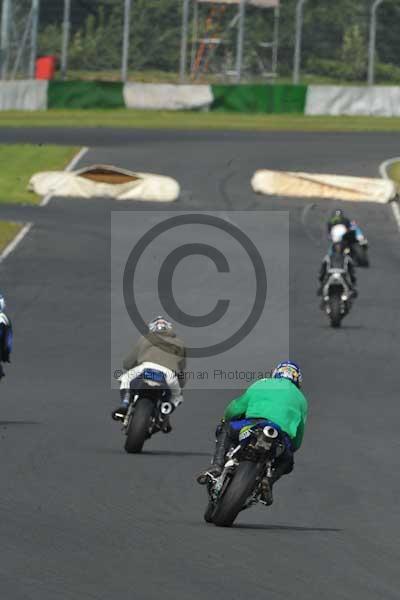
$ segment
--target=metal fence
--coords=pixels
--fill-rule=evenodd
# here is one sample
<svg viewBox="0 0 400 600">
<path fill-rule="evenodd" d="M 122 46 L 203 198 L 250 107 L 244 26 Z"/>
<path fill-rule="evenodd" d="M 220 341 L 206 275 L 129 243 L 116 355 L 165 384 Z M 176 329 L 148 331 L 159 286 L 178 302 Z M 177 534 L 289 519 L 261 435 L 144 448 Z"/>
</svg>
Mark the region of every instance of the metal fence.
<svg viewBox="0 0 400 600">
<path fill-rule="evenodd" d="M 2 79 L 15 79 L 21 72 L 32 78 L 35 72 L 35 62 L 37 54 L 37 41 L 39 18 L 39 0 L 20 0 L 13 2 L 10 0 L 3 0 L 2 9 L 0 50 L 1 54 L 1 73 Z"/>
<path fill-rule="evenodd" d="M 365 81 L 372 85 L 376 80 L 400 83 L 400 66 L 396 57 L 400 55 L 393 19 L 400 18 L 400 3 L 393 0 L 336 0 L 334 4 L 326 0 L 182 0 L 47 0 L 1 0 L 0 71 L 3 80 L 34 77 L 36 57 L 48 54 L 58 56 L 57 77 L 73 79 L 93 79 L 159 81 L 177 81 L 272 82 L 278 79 L 298 83 L 305 78 L 324 81 Z"/>
</svg>

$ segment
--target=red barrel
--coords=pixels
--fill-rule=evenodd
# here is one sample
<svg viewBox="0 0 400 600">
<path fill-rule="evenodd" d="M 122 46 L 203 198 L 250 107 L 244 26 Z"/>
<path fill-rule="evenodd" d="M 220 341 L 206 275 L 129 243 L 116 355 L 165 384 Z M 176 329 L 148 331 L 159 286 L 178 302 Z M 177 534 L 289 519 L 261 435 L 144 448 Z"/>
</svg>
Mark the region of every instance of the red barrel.
<svg viewBox="0 0 400 600">
<path fill-rule="evenodd" d="M 57 57 L 52 55 L 49 55 L 40 57 L 36 61 L 36 68 L 35 75 L 36 79 L 45 80 L 50 80 L 54 78 L 55 73 L 56 69 Z"/>
</svg>

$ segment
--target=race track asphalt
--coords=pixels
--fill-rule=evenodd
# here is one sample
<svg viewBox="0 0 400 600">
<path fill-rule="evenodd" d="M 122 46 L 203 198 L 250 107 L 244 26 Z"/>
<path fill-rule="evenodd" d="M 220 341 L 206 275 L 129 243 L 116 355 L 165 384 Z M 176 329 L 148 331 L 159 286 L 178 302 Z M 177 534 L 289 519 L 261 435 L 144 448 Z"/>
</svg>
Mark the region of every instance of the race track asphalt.
<svg viewBox="0 0 400 600">
<path fill-rule="evenodd" d="M 1 130 L 0 141 L 83 143 L 91 147 L 82 164 L 103 162 L 176 176 L 183 188 L 182 198 L 170 210 L 290 210 L 290 353 L 304 368 L 305 392 L 310 401 L 310 416 L 304 446 L 297 456 L 295 472 L 276 486 L 274 506 L 255 508 L 240 515 L 232 530 L 220 529 L 204 524 L 205 492 L 194 482 L 194 475 L 210 458 L 214 427 L 233 390 L 186 391 L 184 404 L 174 416 L 174 433 L 153 438 L 140 456 L 125 455 L 120 430 L 108 417 L 117 397 L 110 389 L 110 211 L 135 211 L 137 219 L 130 233 L 134 241 L 142 232 L 139 210 L 159 210 L 159 205 L 115 204 L 106 200 L 86 201 L 55 199 L 45 208 L 0 206 L 0 218 L 16 218 L 35 223 L 33 229 L 10 257 L 0 265 L 0 287 L 7 297 L 15 328 L 15 353 L 1 386 L 0 425 L 0 461 L 3 487 L 0 495 L 1 597 L 7 600 L 199 600 L 204 598 L 274 600 L 397 600 L 399 596 L 399 431 L 400 410 L 398 388 L 400 235 L 389 207 L 375 204 L 346 204 L 346 210 L 364 226 L 370 242 L 372 268 L 358 271 L 360 297 L 340 331 L 331 331 L 315 297 L 316 275 L 326 245 L 323 222 L 336 203 L 269 199 L 253 194 L 248 181 L 256 168 L 270 167 L 376 176 L 380 161 L 398 154 L 398 134 L 198 134 L 165 132 L 85 131 L 40 130 L 22 133 Z M 270 344 L 271 332 L 258 328 L 259 346 Z M 261 368 L 264 358 L 258 351 L 253 360 Z"/>
</svg>

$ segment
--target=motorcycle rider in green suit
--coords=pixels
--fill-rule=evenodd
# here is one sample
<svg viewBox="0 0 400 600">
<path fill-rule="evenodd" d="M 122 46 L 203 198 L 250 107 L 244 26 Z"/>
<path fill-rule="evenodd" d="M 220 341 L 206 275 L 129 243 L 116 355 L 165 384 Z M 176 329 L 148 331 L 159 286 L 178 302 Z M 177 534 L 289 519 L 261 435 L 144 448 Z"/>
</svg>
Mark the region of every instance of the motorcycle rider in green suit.
<svg viewBox="0 0 400 600">
<path fill-rule="evenodd" d="M 263 480 L 264 499 L 267 505 L 271 505 L 273 501 L 272 492 L 272 486 L 279 478 L 293 470 L 294 462 L 294 454 L 301 446 L 303 439 L 308 410 L 308 403 L 300 389 L 302 384 L 302 374 L 298 365 L 291 361 L 280 362 L 273 372 L 271 379 L 261 379 L 254 383 L 239 397 L 232 400 L 225 410 L 224 417 L 218 427 L 216 434 L 216 447 L 211 466 L 201 472 L 197 478 L 197 482 L 204 485 L 209 477 L 220 477 L 224 466 L 226 453 L 233 444 L 237 443 L 239 430 L 234 423 L 243 419 L 256 421 L 261 419 L 270 421 L 273 426 L 280 430 L 285 441 L 285 451 L 275 462 L 272 476 Z"/>
</svg>

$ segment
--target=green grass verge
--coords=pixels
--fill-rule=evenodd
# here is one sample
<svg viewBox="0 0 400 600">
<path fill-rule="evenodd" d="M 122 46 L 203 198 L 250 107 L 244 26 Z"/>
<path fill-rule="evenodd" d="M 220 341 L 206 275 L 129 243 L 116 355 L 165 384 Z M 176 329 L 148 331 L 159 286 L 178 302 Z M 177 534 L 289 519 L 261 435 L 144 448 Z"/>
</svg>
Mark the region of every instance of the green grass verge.
<svg viewBox="0 0 400 600">
<path fill-rule="evenodd" d="M 22 229 L 23 225 L 19 223 L 0 221 L 0 251 L 2 251 L 12 240 L 19 232 Z"/>
<path fill-rule="evenodd" d="M 34 112 L 12 111 L 0 112 L 0 127 L 99 127 L 144 128 L 153 129 L 157 128 L 191 130 L 202 129 L 213 130 L 278 131 L 314 131 L 319 132 L 356 131 L 385 131 L 389 132 L 400 131 L 400 118 L 370 117 L 339 117 L 292 115 L 240 114 L 236 113 L 144 111 L 122 109 L 114 110 L 78 110 L 51 110 L 44 112 Z"/>
<path fill-rule="evenodd" d="M 12 203 L 35 204 L 39 203 L 41 198 L 26 190 L 30 177 L 37 172 L 48 170 L 63 170 L 68 163 L 77 152 L 79 148 L 64 146 L 36 145 L 0 145 L 0 203 Z"/>
<path fill-rule="evenodd" d="M 397 187 L 398 191 L 400 191 L 400 160 L 391 164 L 389 167 L 387 171 L 388 175 L 395 183 Z"/>
</svg>

